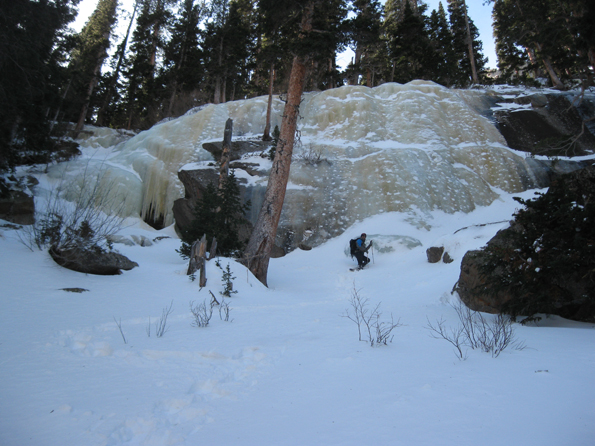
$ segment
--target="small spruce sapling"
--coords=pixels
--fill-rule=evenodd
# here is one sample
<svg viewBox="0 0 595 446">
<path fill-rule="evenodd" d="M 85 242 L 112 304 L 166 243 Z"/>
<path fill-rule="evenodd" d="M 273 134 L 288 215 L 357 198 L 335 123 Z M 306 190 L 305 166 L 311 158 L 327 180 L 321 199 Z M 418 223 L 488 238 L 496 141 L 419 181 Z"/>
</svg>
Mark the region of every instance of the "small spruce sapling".
<svg viewBox="0 0 595 446">
<path fill-rule="evenodd" d="M 232 274 L 229 262 L 224 270 L 221 264 L 218 260 L 215 265 L 222 270 L 222 282 L 224 290 L 220 294 L 225 297 L 231 297 L 232 294 L 237 294 L 237 290 L 233 290 L 233 280 L 237 278 Z"/>
</svg>

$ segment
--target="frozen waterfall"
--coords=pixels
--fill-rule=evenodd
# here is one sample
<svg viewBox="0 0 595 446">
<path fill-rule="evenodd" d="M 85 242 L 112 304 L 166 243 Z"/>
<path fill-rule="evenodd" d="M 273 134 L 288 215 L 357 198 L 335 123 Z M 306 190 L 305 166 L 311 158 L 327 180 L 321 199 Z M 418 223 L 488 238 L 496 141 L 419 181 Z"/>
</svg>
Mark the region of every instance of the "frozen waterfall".
<svg viewBox="0 0 595 446">
<path fill-rule="evenodd" d="M 305 93 L 300 110 L 299 133 L 281 224 L 290 222 L 297 230 L 322 231 L 327 235 L 336 235 L 355 221 L 383 212 L 429 211 L 439 209 L 449 213 L 458 211 L 469 212 L 477 206 L 488 205 L 498 197 L 498 191 L 515 192 L 534 187 L 531 169 L 524 157 L 508 148 L 504 139 L 490 120 L 478 113 L 474 105 L 486 101 L 486 93 L 478 91 L 452 90 L 427 81 L 414 81 L 404 85 L 389 82 L 375 88 L 348 86 L 321 92 Z M 267 96 L 215 105 L 205 105 L 171 121 L 161 123 L 123 142 L 111 143 L 103 128 L 80 140 L 84 155 L 68 167 L 73 176 L 92 160 L 91 165 L 106 170 L 125 196 L 126 214 L 152 218 L 163 216 L 165 225 L 172 224 L 172 202 L 185 195 L 177 173 L 185 164 L 212 161 L 212 155 L 202 148 L 202 143 L 222 140 L 226 119 L 233 118 L 234 140 L 260 137 L 264 128 Z M 236 172 L 238 177 L 245 178 L 255 191 L 266 186 L 266 168 L 271 164 L 255 154 L 246 161 L 260 164 L 264 177 L 256 177 Z M 284 103 L 277 97 L 274 102 L 272 128 L 280 124 Z"/>
</svg>

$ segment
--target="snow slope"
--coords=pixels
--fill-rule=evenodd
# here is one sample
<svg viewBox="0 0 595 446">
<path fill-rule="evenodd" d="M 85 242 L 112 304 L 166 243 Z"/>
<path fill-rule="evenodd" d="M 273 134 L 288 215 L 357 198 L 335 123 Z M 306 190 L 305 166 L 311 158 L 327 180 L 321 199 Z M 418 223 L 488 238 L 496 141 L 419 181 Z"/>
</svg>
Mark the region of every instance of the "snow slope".
<svg viewBox="0 0 595 446">
<path fill-rule="evenodd" d="M 265 288 L 238 263 L 221 258 L 221 266 L 231 265 L 236 293 L 229 300 L 231 321 L 222 320 L 216 307 L 208 328 L 193 327 L 189 303 L 199 304 L 222 291 L 221 270 L 209 261 L 207 286 L 202 290 L 185 275 L 186 263 L 174 250 L 180 245 L 171 228 L 156 232 L 137 221 L 120 232 L 126 236 L 167 237 L 148 247 L 116 245 L 117 249 L 141 266 L 116 277 L 85 275 L 61 268 L 44 252 L 32 252 L 18 241 L 16 230 L 0 228 L 0 446 L 198 445 L 487 445 L 591 446 L 595 440 L 595 326 L 554 317 L 531 326 L 515 325 L 515 334 L 527 347 L 522 350 L 506 350 L 497 358 L 479 351 L 467 351 L 467 360 L 459 360 L 448 342 L 431 338 L 426 325 L 443 317 L 447 326 L 456 328 L 459 319 L 450 304 L 458 298 L 450 292 L 459 275 L 460 260 L 466 251 L 484 245 L 505 223 L 478 225 L 509 220 L 517 204 L 509 194 L 501 193 L 501 198 L 468 214 L 434 212 L 423 219 L 432 227 L 418 228 L 416 212 L 383 214 L 353 225 L 347 232 L 310 251 L 295 251 L 283 258 L 271 260 L 268 281 L 271 288 Z M 374 307 L 379 302 L 383 320 L 401 320 L 391 344 L 372 347 L 358 338 L 357 326 L 345 316 L 354 288 Z M 349 272 L 355 262 L 343 254 L 349 239 L 365 230 L 372 239 L 381 235 L 409 236 L 422 245 L 373 255 L 374 262 L 363 272 Z M 456 262 L 428 264 L 425 249 L 442 243 Z M 155 323 L 169 304 L 174 303 L 163 338 L 155 336 Z M 88 290 L 79 294 L 62 290 L 74 286 Z M 519 194 L 526 198 L 534 194 L 530 191 Z"/>
</svg>

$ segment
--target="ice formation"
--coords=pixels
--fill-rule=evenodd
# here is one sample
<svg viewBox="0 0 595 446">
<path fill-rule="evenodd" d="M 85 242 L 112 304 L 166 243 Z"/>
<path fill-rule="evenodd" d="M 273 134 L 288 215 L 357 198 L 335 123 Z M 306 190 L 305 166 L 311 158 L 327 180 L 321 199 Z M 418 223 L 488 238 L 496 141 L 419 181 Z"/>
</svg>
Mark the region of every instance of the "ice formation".
<svg viewBox="0 0 595 446">
<path fill-rule="evenodd" d="M 452 90 L 427 81 L 414 81 L 407 84 L 388 83 L 374 88 L 347 86 L 321 92 L 305 93 L 300 110 L 299 135 L 282 220 L 299 230 L 322 231 L 329 235 L 336 234 L 357 220 L 383 212 L 417 210 L 422 212 L 439 209 L 449 213 L 458 211 L 469 212 L 477 206 L 488 205 L 498 197 L 498 191 L 515 192 L 534 187 L 531 169 L 524 158 L 508 148 L 504 139 L 490 120 L 476 111 L 486 99 L 486 94 L 478 91 Z M 126 191 L 126 214 L 152 218 L 163 215 L 165 225 L 172 224 L 172 202 L 185 194 L 176 173 L 189 162 L 212 161 L 212 156 L 202 148 L 202 143 L 222 140 L 226 119 L 233 118 L 234 140 L 260 137 L 264 128 L 267 96 L 201 107 L 179 118 L 158 125 L 108 149 L 107 135 L 80 140 L 86 154 L 92 153 L 96 162 L 118 179 L 119 187 Z M 247 175 L 237 175 L 250 179 L 252 186 L 253 204 L 259 203 L 258 195 L 266 185 L 266 178 L 251 178 Z M 284 103 L 276 97 L 271 126 L 280 125 Z M 255 157 L 250 161 L 262 163 L 262 158 Z M 84 157 L 76 163 L 86 163 Z"/>
</svg>

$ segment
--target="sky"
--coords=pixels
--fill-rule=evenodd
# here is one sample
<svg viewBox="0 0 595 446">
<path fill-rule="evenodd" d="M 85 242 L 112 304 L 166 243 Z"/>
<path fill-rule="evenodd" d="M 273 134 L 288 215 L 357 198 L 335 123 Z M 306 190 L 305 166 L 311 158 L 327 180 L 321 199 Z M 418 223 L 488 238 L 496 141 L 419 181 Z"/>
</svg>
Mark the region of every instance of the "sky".
<svg viewBox="0 0 595 446">
<path fill-rule="evenodd" d="M 495 50 L 495 42 L 493 37 L 492 22 L 492 5 L 488 4 L 484 5 L 485 0 L 467 0 L 467 4 L 469 11 L 469 16 L 478 28 L 483 45 L 483 54 L 488 57 L 488 63 L 485 65 L 489 68 L 497 68 L 497 60 Z M 97 4 L 97 0 L 82 0 L 78 7 L 80 12 L 74 25 L 75 29 L 81 29 Z M 347 65 L 353 54 L 349 51 L 338 57 L 338 65 L 341 66 Z M 425 0 L 429 7 L 428 13 L 435 9 L 437 10 L 440 0 Z M 132 11 L 132 0 L 121 0 L 121 3 L 126 10 Z M 443 1 L 443 5 L 446 10 L 446 1 Z"/>
</svg>

